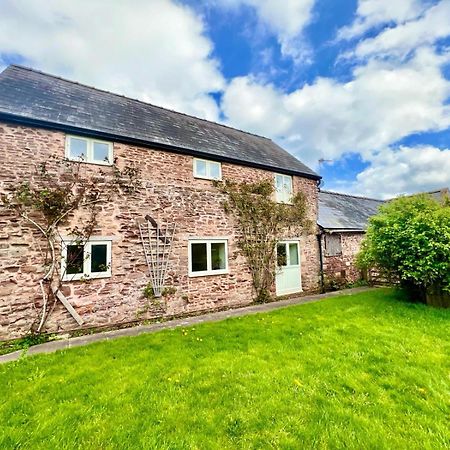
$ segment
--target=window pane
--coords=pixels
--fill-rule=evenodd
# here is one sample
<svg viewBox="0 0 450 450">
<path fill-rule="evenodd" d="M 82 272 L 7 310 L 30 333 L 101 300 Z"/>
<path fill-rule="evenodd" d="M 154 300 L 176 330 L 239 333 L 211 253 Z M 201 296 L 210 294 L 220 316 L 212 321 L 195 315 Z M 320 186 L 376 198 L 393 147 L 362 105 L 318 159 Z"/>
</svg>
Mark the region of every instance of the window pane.
<svg viewBox="0 0 450 450">
<path fill-rule="evenodd" d="M 299 264 L 298 245 L 297 243 L 290 243 L 289 245 L 289 249 L 290 265 L 297 265 Z"/>
<path fill-rule="evenodd" d="M 287 264 L 287 262 L 286 245 L 285 244 L 277 244 L 277 264 L 279 267 L 288 265 Z"/>
<path fill-rule="evenodd" d="M 207 271 L 207 243 L 191 243 L 191 271 L 194 272 Z"/>
<path fill-rule="evenodd" d="M 226 269 L 225 247 L 225 243 L 212 243 L 211 246 L 211 256 L 212 270 L 222 270 Z"/>
<path fill-rule="evenodd" d="M 211 162 L 209 163 L 210 171 L 210 177 L 216 179 L 220 179 L 220 163 Z"/>
<path fill-rule="evenodd" d="M 107 258 L 107 244 L 91 244 L 91 272 L 107 272 L 109 268 Z"/>
<path fill-rule="evenodd" d="M 283 176 L 281 175 L 276 175 L 276 189 L 278 192 L 282 192 L 283 188 Z"/>
<path fill-rule="evenodd" d="M 93 142 L 93 158 L 95 161 L 110 162 L 109 159 L 109 145 L 104 143 L 97 142 Z"/>
<path fill-rule="evenodd" d="M 195 175 L 198 176 L 202 176 L 206 177 L 207 176 L 207 172 L 206 161 L 200 160 L 195 160 Z"/>
<path fill-rule="evenodd" d="M 285 176 L 284 179 L 284 191 L 290 195 L 292 192 L 292 177 L 288 176 Z"/>
<path fill-rule="evenodd" d="M 75 159 L 81 159 L 86 160 L 87 158 L 87 141 L 82 139 L 71 137 L 70 136 L 69 148 L 70 146 L 69 153 L 70 158 Z"/>
<path fill-rule="evenodd" d="M 66 274 L 83 274 L 84 252 L 84 247 L 80 245 L 67 245 L 66 269 Z"/>
</svg>

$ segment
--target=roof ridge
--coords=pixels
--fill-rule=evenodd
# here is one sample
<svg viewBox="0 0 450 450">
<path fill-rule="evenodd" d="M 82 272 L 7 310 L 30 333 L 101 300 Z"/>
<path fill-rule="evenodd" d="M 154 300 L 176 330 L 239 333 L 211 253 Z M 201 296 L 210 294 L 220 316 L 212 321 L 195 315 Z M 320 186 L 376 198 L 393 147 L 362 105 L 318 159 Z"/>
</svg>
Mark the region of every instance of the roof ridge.
<svg viewBox="0 0 450 450">
<path fill-rule="evenodd" d="M 69 83 L 77 85 L 90 89 L 119 97 L 148 106 L 164 110 L 169 112 L 212 124 L 232 130 L 244 133 L 253 136 L 268 140 L 273 142 L 271 138 L 253 133 L 234 127 L 218 122 L 202 118 L 167 108 L 121 94 L 103 89 L 83 83 L 79 82 L 30 67 L 15 63 L 8 66 L 3 70 L 5 71 L 10 67 L 17 68 L 23 70 L 27 70 L 34 73 L 40 74 Z"/>
<path fill-rule="evenodd" d="M 333 191 L 324 190 L 320 190 L 320 192 L 324 192 L 323 193 L 335 195 L 348 197 L 357 198 L 363 199 L 376 201 L 381 202 L 385 202 L 385 200 L 378 199 L 365 196 L 361 196 L 344 193 L 341 193 Z"/>
</svg>

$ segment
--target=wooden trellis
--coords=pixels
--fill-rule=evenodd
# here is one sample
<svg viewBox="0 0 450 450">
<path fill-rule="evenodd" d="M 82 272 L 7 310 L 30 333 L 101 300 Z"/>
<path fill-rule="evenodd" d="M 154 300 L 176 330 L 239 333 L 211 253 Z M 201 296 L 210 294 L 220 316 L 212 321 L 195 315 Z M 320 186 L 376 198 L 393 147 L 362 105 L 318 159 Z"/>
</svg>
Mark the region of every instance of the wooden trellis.
<svg viewBox="0 0 450 450">
<path fill-rule="evenodd" d="M 176 228 L 176 223 L 167 223 L 160 227 L 156 221 L 150 216 L 146 215 L 144 221 L 138 223 L 140 232 L 141 239 L 152 285 L 154 297 L 161 297 L 168 268 L 173 238 Z"/>
</svg>

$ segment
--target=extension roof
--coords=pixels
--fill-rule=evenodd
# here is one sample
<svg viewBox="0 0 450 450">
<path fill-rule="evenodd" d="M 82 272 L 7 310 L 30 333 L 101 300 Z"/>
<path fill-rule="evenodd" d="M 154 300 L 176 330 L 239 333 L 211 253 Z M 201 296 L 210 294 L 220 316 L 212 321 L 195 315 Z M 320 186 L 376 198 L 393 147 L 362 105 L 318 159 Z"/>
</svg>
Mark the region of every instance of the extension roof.
<svg viewBox="0 0 450 450">
<path fill-rule="evenodd" d="M 331 231 L 365 231 L 369 218 L 377 213 L 379 207 L 385 201 L 370 198 L 354 196 L 350 195 L 327 191 L 319 191 L 319 212 L 318 225 L 324 229 Z"/>
<path fill-rule="evenodd" d="M 230 127 L 159 107 L 123 96 L 91 87 L 21 66 L 11 65 L 0 74 L 0 119 L 17 122 L 22 124 L 59 130 L 171 151 L 221 161 L 245 165 L 315 179 L 321 177 L 270 139 L 235 129 Z"/>
</svg>

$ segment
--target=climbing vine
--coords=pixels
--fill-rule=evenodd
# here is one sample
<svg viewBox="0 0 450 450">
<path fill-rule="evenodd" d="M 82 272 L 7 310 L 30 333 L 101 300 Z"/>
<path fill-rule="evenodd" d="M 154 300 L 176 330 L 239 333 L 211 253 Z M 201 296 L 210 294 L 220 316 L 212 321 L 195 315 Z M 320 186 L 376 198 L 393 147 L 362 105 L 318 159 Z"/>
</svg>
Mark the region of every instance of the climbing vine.
<svg viewBox="0 0 450 450">
<path fill-rule="evenodd" d="M 50 156 L 48 160 L 37 165 L 30 179 L 8 187 L 6 193 L 1 194 L 1 204 L 38 231 L 45 242 L 45 246 L 42 250 L 43 275 L 39 281 L 41 302 L 35 302 L 37 317 L 31 328 L 32 333 L 41 333 L 56 304 L 64 276 L 59 261 L 61 257 L 62 230 L 71 237 L 72 243 L 82 253 L 87 242 L 98 225 L 98 215 L 103 205 L 107 204 L 116 195 L 130 195 L 140 188 L 139 169 L 130 166 L 120 169 L 115 160 L 113 165 L 99 169 L 80 161 L 75 162 Z M 69 267 L 79 259 L 80 253 L 68 252 L 64 266 Z M 76 226 L 69 227 L 73 222 L 76 217 Z"/>
<path fill-rule="evenodd" d="M 238 247 L 246 258 L 250 269 L 257 302 L 268 302 L 271 298 L 271 289 L 273 285 L 276 273 L 275 259 L 277 242 L 281 240 L 287 231 L 294 233 L 310 232 L 313 223 L 307 218 L 307 205 L 305 195 L 301 192 L 294 194 L 289 204 L 276 202 L 273 183 L 269 181 L 264 181 L 253 183 L 237 183 L 229 181 L 215 183 L 222 193 L 226 194 L 227 198 L 223 204 L 225 212 L 235 216 L 238 227 Z"/>
</svg>

